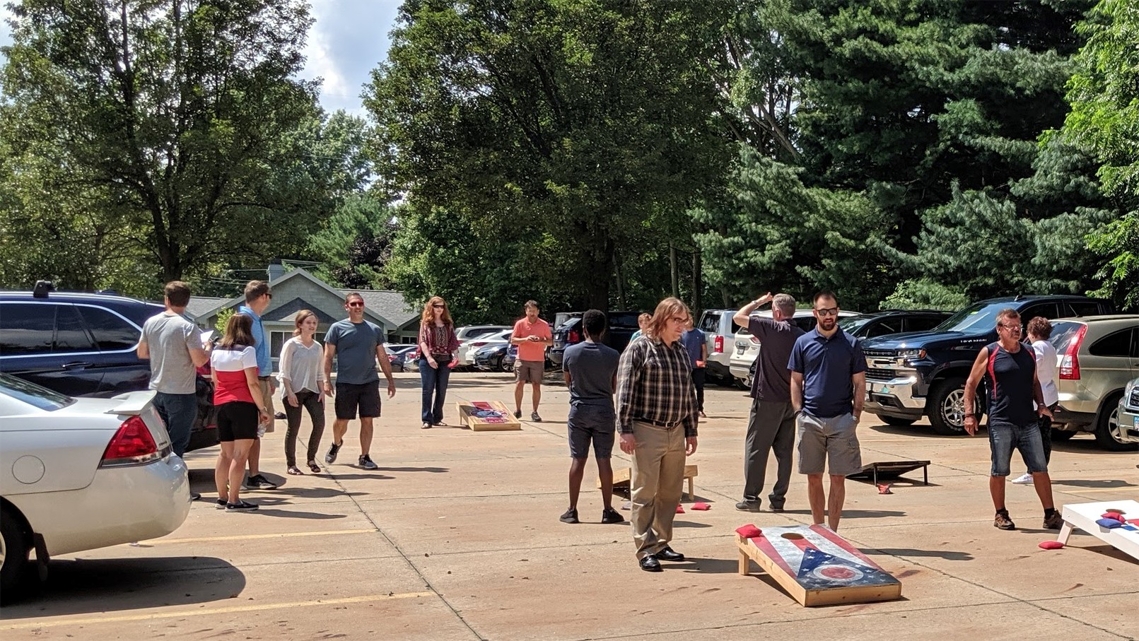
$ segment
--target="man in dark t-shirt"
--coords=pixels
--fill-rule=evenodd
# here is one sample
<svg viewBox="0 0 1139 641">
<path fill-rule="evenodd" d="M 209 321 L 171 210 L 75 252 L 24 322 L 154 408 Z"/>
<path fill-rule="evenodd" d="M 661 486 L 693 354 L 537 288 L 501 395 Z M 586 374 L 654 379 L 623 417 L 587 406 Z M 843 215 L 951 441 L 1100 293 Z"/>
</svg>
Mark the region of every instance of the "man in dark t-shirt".
<svg viewBox="0 0 1139 641">
<path fill-rule="evenodd" d="M 998 341 L 981 349 L 965 385 L 964 406 L 964 428 L 972 436 L 977 430 L 975 391 L 984 378 L 988 390 L 989 436 L 991 455 L 990 493 L 995 507 L 994 527 L 1004 530 L 1016 529 L 1005 506 L 1005 481 L 1010 472 L 1010 464 L 1013 448 L 1021 453 L 1044 509 L 1043 528 L 1059 529 L 1064 525 L 1060 513 L 1055 510 L 1038 418 L 1043 415 L 1051 419 L 1051 411 L 1045 403 L 1037 375 L 1035 358 L 1031 349 L 1020 342 L 1022 328 L 1019 313 L 1011 308 L 1000 311 L 997 317 Z"/>
<path fill-rule="evenodd" d="M 565 381 L 570 391 L 570 409 L 567 423 L 570 452 L 572 460 L 569 475 L 569 508 L 559 519 L 566 523 L 578 523 L 577 503 L 591 441 L 597 459 L 604 508 L 601 523 L 624 523 L 624 518 L 611 506 L 613 475 L 610 459 L 615 439 L 616 421 L 613 399 L 617 371 L 620 357 L 617 351 L 598 342 L 607 326 L 607 318 L 598 310 L 589 310 L 583 316 L 582 324 L 586 340 L 566 349 L 563 358 L 563 369 Z"/>
<path fill-rule="evenodd" d="M 735 505 L 741 511 L 759 512 L 769 452 L 774 449 L 778 467 L 777 480 L 769 497 L 772 511 L 782 513 L 790 479 L 795 435 L 795 413 L 791 405 L 789 357 L 796 340 L 805 332 L 789 322 L 794 316 L 796 303 L 794 298 L 786 294 L 772 295 L 768 293 L 738 310 L 733 319 L 736 324 L 746 326 L 761 346 L 750 394 L 752 401 L 745 444 L 745 483 L 742 501 Z M 771 318 L 751 314 L 759 307 L 772 302 Z"/>
<path fill-rule="evenodd" d="M 690 316 L 687 329 L 682 334 L 680 340 L 688 353 L 692 370 L 692 379 L 696 393 L 698 410 L 700 417 L 707 418 L 704 409 L 704 391 L 706 376 L 706 362 L 707 354 L 706 335 L 702 330 L 695 328 Z"/>
</svg>

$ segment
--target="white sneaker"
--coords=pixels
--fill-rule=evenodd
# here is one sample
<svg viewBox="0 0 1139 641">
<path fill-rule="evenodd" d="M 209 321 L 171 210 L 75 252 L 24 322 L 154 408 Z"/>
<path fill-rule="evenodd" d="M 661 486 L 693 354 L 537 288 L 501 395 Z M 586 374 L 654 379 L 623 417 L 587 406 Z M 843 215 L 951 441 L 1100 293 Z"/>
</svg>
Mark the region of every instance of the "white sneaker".
<svg viewBox="0 0 1139 641">
<path fill-rule="evenodd" d="M 1015 484 L 1028 485 L 1033 484 L 1033 479 L 1031 474 L 1025 473 L 1011 482 Z"/>
</svg>

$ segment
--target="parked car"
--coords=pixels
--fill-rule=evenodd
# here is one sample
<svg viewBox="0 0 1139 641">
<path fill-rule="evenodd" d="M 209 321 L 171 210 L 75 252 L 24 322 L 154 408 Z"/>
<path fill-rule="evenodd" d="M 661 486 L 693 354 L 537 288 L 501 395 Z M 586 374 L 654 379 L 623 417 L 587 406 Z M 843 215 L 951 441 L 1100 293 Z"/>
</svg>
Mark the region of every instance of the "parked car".
<svg viewBox="0 0 1139 641">
<path fill-rule="evenodd" d="M 696 326 L 705 333 L 707 348 L 706 375 L 709 379 L 724 384 L 733 384 L 737 382 L 731 371 L 731 356 L 734 350 L 735 337 L 741 327 L 733 321 L 733 317 L 737 310 L 721 309 L 711 309 L 703 312 Z"/>
<path fill-rule="evenodd" d="M 512 371 L 514 363 L 512 359 L 508 364 L 506 357 L 508 351 L 513 347 L 516 353 L 516 346 L 511 345 L 505 341 L 500 343 L 493 343 L 480 348 L 475 353 L 474 364 L 479 370 L 486 371 Z"/>
<path fill-rule="evenodd" d="M 608 326 L 601 342 L 621 352 L 627 346 L 631 337 L 639 328 L 637 321 L 640 312 L 634 311 L 607 312 Z M 572 315 L 553 332 L 553 346 L 547 351 L 547 358 L 556 367 L 560 367 L 562 363 L 565 349 L 570 346 L 585 341 L 584 331 L 581 326 L 583 313 L 578 311 Z"/>
<path fill-rule="evenodd" d="M 859 338 L 874 338 L 880 336 L 911 332 L 931 331 L 951 316 L 950 312 L 934 310 L 884 310 L 857 314 L 839 320 L 839 324 L 845 332 Z"/>
<path fill-rule="evenodd" d="M 163 311 L 164 306 L 115 295 L 52 291 L 50 284 L 42 282 L 34 292 L 0 292 L 0 372 L 13 375 L 67 396 L 78 397 L 108 397 L 127 392 L 145 390 L 149 387 L 150 362 L 137 358 L 136 349 L 146 319 Z M 193 426 L 187 452 L 218 444 L 212 402 L 213 387 L 208 378 L 199 376 L 196 391 L 199 403 L 198 417 Z"/>
<path fill-rule="evenodd" d="M 1036 316 L 1052 319 L 1064 317 L 1105 315 L 1115 312 L 1112 302 L 1081 296 L 1054 295 L 1006 297 L 984 300 L 968 306 L 954 314 L 933 330 L 865 339 L 861 346 L 868 362 L 866 410 L 891 425 L 909 425 L 928 414 L 933 431 L 945 435 L 964 434 L 964 385 L 979 349 L 996 340 L 995 321 L 1000 310 L 1011 308 L 1018 311 L 1025 323 Z"/>
<path fill-rule="evenodd" d="M 413 355 L 417 355 L 418 349 L 416 345 L 412 344 L 389 344 L 384 346 L 393 370 L 403 372 L 409 369 L 408 361 Z"/>
<path fill-rule="evenodd" d="M 1139 373 L 1139 315 L 1115 315 L 1076 319 L 1061 319 L 1054 322 L 1050 340 L 1058 354 L 1056 381 L 1060 404 L 1054 414 L 1055 436 L 1068 437 L 1082 431 L 1093 432 L 1100 447 L 1114 451 L 1123 451 L 1135 448 L 1127 434 L 1128 426 L 1123 423 L 1120 407 L 1128 385 Z M 1133 420 L 1130 426 L 1139 427 Z M 1127 400 L 1133 395 L 1134 387 Z"/>
<path fill-rule="evenodd" d="M 152 403 L 153 391 L 138 391 L 107 398 L 73 398 L 10 375 L 0 374 L 0 433 L 3 443 L 0 453 L 0 525 L 3 545 L 0 557 L 0 594 L 11 595 L 28 568 L 30 550 L 36 549 L 37 564 L 45 570 L 48 557 L 160 537 L 175 531 L 185 520 L 190 508 L 189 480 L 183 460 L 172 453 L 170 438 Z"/>
<path fill-rule="evenodd" d="M 475 366 L 475 354 L 481 349 L 489 345 L 508 344 L 513 330 L 512 328 L 496 332 L 485 334 L 469 340 L 462 344 L 459 349 L 457 355 L 457 366 L 464 367 Z"/>
<path fill-rule="evenodd" d="M 750 332 L 749 327 L 740 327 L 734 338 L 734 350 L 730 358 L 730 372 L 734 379 L 746 388 L 750 388 L 752 379 L 755 375 L 756 363 L 760 349 L 760 343 Z M 817 320 L 810 309 L 797 310 L 792 320 L 794 324 L 805 331 L 810 331 L 816 326 Z M 840 320 L 860 316 L 855 312 L 839 311 Z M 758 315 L 768 318 L 772 318 L 771 309 L 754 312 L 753 316 Z"/>
<path fill-rule="evenodd" d="M 1139 443 L 1139 378 L 1135 378 L 1129 382 L 1125 388 L 1118 407 L 1118 422 L 1121 428 L 1121 437 L 1128 443 Z"/>
</svg>

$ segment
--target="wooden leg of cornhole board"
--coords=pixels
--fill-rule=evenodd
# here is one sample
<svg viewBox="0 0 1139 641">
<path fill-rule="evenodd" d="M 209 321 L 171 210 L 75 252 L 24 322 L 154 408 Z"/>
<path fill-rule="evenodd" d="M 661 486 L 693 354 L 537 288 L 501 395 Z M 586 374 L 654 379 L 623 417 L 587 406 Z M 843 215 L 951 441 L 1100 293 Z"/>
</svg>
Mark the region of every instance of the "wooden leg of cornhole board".
<svg viewBox="0 0 1139 641">
<path fill-rule="evenodd" d="M 745 552 L 741 542 L 743 538 L 737 535 L 737 544 L 739 547 L 739 562 L 738 571 L 740 575 L 749 575 L 749 565 L 750 559 L 749 555 Z"/>
<path fill-rule="evenodd" d="M 1065 521 L 1058 535 L 1057 541 L 1062 544 L 1066 545 L 1068 541 L 1069 537 L 1073 530 L 1073 526 Z"/>
<path fill-rule="evenodd" d="M 691 476 L 687 478 L 687 490 L 688 500 L 693 502 L 694 498 L 694 481 Z"/>
</svg>

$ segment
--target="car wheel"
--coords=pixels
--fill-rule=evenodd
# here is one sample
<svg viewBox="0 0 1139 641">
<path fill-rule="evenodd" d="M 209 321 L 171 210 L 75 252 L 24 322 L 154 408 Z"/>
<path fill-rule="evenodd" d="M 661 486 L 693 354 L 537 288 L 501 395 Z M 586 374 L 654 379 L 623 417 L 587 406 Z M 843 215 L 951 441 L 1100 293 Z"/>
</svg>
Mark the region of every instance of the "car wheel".
<svg viewBox="0 0 1139 641">
<path fill-rule="evenodd" d="M 1095 435 L 1097 443 L 1100 447 L 1110 451 L 1130 451 L 1136 449 L 1136 445 L 1125 441 L 1125 435 L 1119 419 L 1119 412 L 1118 407 L 1122 394 L 1118 393 L 1108 396 L 1102 405 L 1097 416 Z"/>
<path fill-rule="evenodd" d="M 880 416 L 878 418 L 888 425 L 893 426 L 905 427 L 913 425 L 916 421 L 916 419 L 911 419 L 889 416 Z"/>
<path fill-rule="evenodd" d="M 928 406 L 931 425 L 935 433 L 948 436 L 964 435 L 964 390 L 965 380 L 961 378 L 949 378 L 939 383 L 934 389 Z"/>
<path fill-rule="evenodd" d="M 25 572 L 27 567 L 30 548 L 28 538 L 25 534 L 19 520 L 7 509 L 0 509 L 0 595 L 4 595 L 4 601 L 12 600 L 8 595 L 18 594 L 16 589 L 26 576 Z"/>
<path fill-rule="evenodd" d="M 744 385 L 750 390 L 752 386 L 756 371 L 756 365 L 754 361 L 750 367 L 748 375 L 744 381 Z"/>
</svg>

